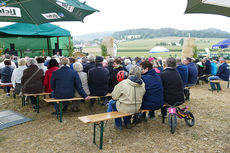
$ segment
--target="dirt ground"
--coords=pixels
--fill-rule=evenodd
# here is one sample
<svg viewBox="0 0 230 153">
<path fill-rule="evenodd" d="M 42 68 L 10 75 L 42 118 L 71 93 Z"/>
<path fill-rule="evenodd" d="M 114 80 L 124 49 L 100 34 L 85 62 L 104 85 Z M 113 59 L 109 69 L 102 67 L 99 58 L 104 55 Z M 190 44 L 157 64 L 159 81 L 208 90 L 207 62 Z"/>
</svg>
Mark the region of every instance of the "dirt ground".
<svg viewBox="0 0 230 153">
<path fill-rule="evenodd" d="M 0 153 L 95 153 L 93 152 L 112 153 L 118 152 L 125 153 L 140 153 L 144 152 L 149 153 L 185 153 L 189 152 L 200 153 L 230 153 L 230 101 L 230 89 L 226 89 L 226 84 L 222 84 L 222 90 L 220 93 L 208 91 L 209 85 L 205 84 L 203 85 L 199 85 L 191 89 L 191 100 L 186 102 L 185 105 L 189 106 L 189 110 L 193 113 L 196 119 L 196 123 L 194 127 L 188 127 L 183 120 L 178 119 L 178 123 L 175 134 L 171 134 L 168 124 L 161 124 L 161 118 L 157 116 L 155 120 L 150 120 L 147 122 L 140 123 L 131 129 L 118 130 L 114 129 L 114 124 L 112 120 L 107 123 L 104 134 L 104 146 L 103 150 L 99 150 L 92 142 L 93 130 L 93 124 L 84 124 L 77 118 L 81 116 L 98 113 L 106 111 L 106 107 L 96 103 L 93 107 L 89 107 L 88 103 L 81 103 L 81 112 L 71 112 L 70 110 L 63 115 L 63 123 L 59 123 L 51 113 L 54 111 L 53 106 L 42 101 L 40 112 L 39 114 L 35 113 L 29 104 L 22 108 L 20 98 L 15 99 L 11 98 L 6 98 L 4 93 L 1 90 L 0 99 L 0 111 L 7 110 L 13 110 L 33 119 L 33 121 L 12 127 L 0 130 Z"/>
</svg>

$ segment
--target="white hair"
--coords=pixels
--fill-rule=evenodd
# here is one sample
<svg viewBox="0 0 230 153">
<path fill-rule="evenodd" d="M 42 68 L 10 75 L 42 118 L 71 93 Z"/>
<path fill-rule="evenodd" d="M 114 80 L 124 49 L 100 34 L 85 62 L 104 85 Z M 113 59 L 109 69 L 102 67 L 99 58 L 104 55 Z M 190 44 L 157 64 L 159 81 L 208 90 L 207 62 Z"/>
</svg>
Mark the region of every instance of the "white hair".
<svg viewBox="0 0 230 153">
<path fill-rule="evenodd" d="M 138 66 L 133 66 L 130 68 L 129 75 L 131 76 L 135 76 L 139 78 L 141 78 L 141 68 Z"/>
<path fill-rule="evenodd" d="M 27 64 L 28 66 L 33 65 L 37 65 L 37 61 L 33 58 L 29 58 L 27 62 Z"/>
<path fill-rule="evenodd" d="M 51 59 L 51 57 L 47 56 L 46 61 L 50 61 Z"/>
<path fill-rule="evenodd" d="M 79 62 L 75 62 L 73 65 L 73 69 L 78 72 L 82 72 L 83 71 L 83 67 L 81 63 Z"/>
<path fill-rule="evenodd" d="M 130 59 L 125 59 L 124 61 L 125 65 L 131 64 L 131 63 Z"/>
</svg>

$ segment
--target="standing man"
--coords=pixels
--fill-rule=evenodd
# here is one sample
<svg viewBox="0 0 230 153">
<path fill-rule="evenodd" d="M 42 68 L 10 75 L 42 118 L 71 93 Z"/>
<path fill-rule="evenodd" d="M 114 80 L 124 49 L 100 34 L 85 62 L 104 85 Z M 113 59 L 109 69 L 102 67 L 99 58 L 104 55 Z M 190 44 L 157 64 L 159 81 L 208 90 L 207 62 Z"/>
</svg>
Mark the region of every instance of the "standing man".
<svg viewBox="0 0 230 153">
<path fill-rule="evenodd" d="M 216 74 L 216 76 L 213 76 L 209 77 L 209 79 L 210 81 L 213 80 L 221 80 L 228 81 L 229 79 L 229 65 L 226 63 L 224 58 L 222 56 L 221 58 L 220 56 L 219 61 L 221 65 L 220 65 L 218 70 Z M 217 82 L 215 87 L 215 83 L 210 82 L 210 87 L 211 85 L 211 89 L 208 89 L 212 91 L 217 89 L 220 90 L 221 90 L 221 87 L 219 83 L 218 84 Z"/>
<path fill-rule="evenodd" d="M 75 93 L 75 88 L 81 96 L 87 100 L 89 100 L 89 98 L 83 89 L 81 81 L 77 72 L 70 69 L 69 65 L 69 59 L 64 57 L 64 58 L 61 59 L 62 67 L 58 70 L 54 71 L 52 76 L 51 79 L 51 87 L 53 91 L 52 93 L 52 97 L 58 99 L 64 99 L 73 98 Z M 54 103 L 54 105 L 56 112 L 51 113 L 54 115 L 55 115 L 59 112 L 58 105 L 57 103 Z M 64 104 L 63 111 L 66 111 L 68 106 L 68 102 L 65 102 Z"/>
</svg>

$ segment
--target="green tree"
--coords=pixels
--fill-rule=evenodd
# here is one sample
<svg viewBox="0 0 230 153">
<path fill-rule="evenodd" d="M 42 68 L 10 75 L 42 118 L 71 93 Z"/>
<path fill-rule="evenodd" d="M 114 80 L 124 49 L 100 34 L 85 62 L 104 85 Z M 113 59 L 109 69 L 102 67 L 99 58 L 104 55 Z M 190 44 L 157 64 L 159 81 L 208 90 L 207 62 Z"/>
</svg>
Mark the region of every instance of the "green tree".
<svg viewBox="0 0 230 153">
<path fill-rule="evenodd" d="M 103 44 L 100 45 L 102 56 L 105 56 L 103 57 L 107 56 L 107 47 Z"/>
<path fill-rule="evenodd" d="M 69 57 L 73 56 L 74 49 L 74 45 L 72 39 L 69 44 L 65 44 L 66 47 L 69 53 Z"/>
<path fill-rule="evenodd" d="M 183 37 L 181 40 L 180 38 L 179 45 L 180 43 L 183 47 L 184 39 Z"/>
<path fill-rule="evenodd" d="M 193 49 L 193 58 L 195 58 L 195 60 L 198 56 L 198 50 L 197 46 L 194 46 Z"/>
</svg>

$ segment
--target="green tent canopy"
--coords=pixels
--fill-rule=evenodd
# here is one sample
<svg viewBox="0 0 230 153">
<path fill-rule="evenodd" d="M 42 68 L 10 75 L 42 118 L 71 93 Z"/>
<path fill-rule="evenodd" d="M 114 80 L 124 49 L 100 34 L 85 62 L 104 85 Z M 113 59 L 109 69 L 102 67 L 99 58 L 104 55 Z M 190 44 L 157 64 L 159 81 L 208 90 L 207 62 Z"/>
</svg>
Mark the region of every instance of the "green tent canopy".
<svg viewBox="0 0 230 153">
<path fill-rule="evenodd" d="M 58 36 L 67 37 L 71 35 L 69 31 L 54 25 L 48 23 L 39 25 L 31 24 L 15 23 L 17 24 L 14 24 L 0 28 L 0 37 L 3 36 L 10 36 L 14 35 L 21 36 L 34 36 L 51 37 L 56 37 Z"/>
<path fill-rule="evenodd" d="M 48 23 L 39 25 L 31 24 L 18 23 L 11 25 L 0 28 L 0 48 L 7 49 L 5 48 L 10 48 L 10 43 L 14 43 L 15 45 L 15 49 L 19 51 L 20 56 L 29 56 L 31 57 L 45 55 L 45 56 L 50 55 L 52 55 L 52 51 L 55 47 L 55 43 L 59 43 L 59 48 L 62 49 L 63 55 L 68 56 L 69 54 L 68 50 L 67 49 L 70 43 L 70 37 L 71 35 L 69 31 L 54 25 Z M 28 48 L 32 52 L 27 52 Z"/>
</svg>

